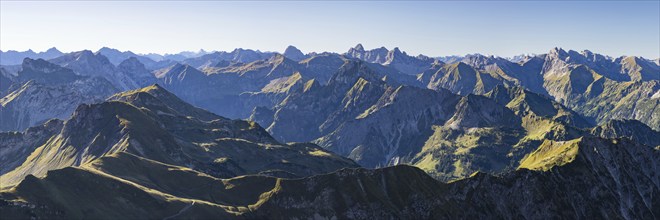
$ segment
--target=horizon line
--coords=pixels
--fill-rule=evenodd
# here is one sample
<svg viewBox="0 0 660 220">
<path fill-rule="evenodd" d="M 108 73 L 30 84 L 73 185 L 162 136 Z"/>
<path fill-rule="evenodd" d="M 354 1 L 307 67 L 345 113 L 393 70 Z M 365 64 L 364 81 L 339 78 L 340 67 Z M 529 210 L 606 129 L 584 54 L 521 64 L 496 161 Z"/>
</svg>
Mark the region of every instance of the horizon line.
<svg viewBox="0 0 660 220">
<path fill-rule="evenodd" d="M 202 55 L 220 52 L 231 52 L 237 50 L 250 50 L 263 53 L 273 53 L 284 54 L 287 47 L 293 47 L 299 50 L 301 50 L 294 45 L 288 45 L 283 51 L 272 51 L 248 48 L 239 47 L 229 50 L 209 50 L 202 48 L 195 50 L 184 50 L 173 53 L 164 53 L 150 52 L 146 53 L 119 49 L 107 46 L 103 46 L 95 50 L 90 49 L 74 50 L 63 51 L 54 46 L 43 50 L 38 50 L 29 48 L 26 50 L 11 49 L 5 50 L 0 47 L 0 52 L 4 53 L 11 52 L 15 52 L 22 53 L 31 51 L 34 53 L 43 53 L 53 49 L 65 54 L 83 51 L 87 50 L 96 53 L 105 48 L 116 50 L 123 53 L 130 52 L 142 56 L 153 54 L 161 56 L 174 55 L 188 52 L 189 53 L 199 53 L 206 52 Z M 440 55 L 429 55 L 421 53 L 416 55 L 409 53 L 398 47 L 391 48 L 391 49 L 384 46 L 374 47 L 370 49 L 364 49 L 364 51 L 368 51 L 381 48 L 384 48 L 390 51 L 398 48 L 401 52 L 413 57 L 424 56 L 432 58 L 451 57 L 466 57 L 472 55 L 479 55 L 491 57 L 508 58 L 513 58 L 517 56 L 535 56 L 547 54 L 554 49 L 559 49 L 567 52 L 571 51 L 582 52 L 588 51 L 592 53 L 602 55 L 609 58 L 629 57 L 632 56 L 652 60 L 660 59 L 660 55 L 655 58 L 650 58 L 638 55 L 627 55 L 627 54 L 612 56 L 612 55 L 595 52 L 589 49 L 576 50 L 572 49 L 566 49 L 563 47 L 557 46 L 550 48 L 547 52 L 537 53 L 522 53 L 511 56 L 504 56 L 492 54 L 485 54 L 477 52 L 462 54 Z M 350 47 L 345 51 L 341 52 L 325 51 L 318 51 L 302 52 L 306 55 L 314 53 L 319 54 L 325 53 L 344 54 L 348 52 L 348 50 L 353 49 L 363 43 L 359 43 L 354 46 Z"/>
</svg>

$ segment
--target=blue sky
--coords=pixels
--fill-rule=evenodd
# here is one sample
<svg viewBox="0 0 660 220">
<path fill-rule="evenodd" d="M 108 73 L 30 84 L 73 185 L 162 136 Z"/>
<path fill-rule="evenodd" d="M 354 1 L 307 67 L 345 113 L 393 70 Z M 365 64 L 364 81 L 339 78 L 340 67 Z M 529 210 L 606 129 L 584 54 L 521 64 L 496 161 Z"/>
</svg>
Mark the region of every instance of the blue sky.
<svg viewBox="0 0 660 220">
<path fill-rule="evenodd" d="M 3 51 L 31 49 L 41 51 L 54 46 L 63 51 L 89 49 L 96 50 L 103 46 L 143 53 L 149 52 L 170 53 L 186 50 L 231 50 L 238 47 L 271 51 L 283 51 L 287 45 L 295 45 L 304 52 L 321 51 L 343 52 L 360 42 L 368 49 L 383 46 L 390 48 L 398 47 L 411 54 L 424 54 L 433 56 L 456 55 L 475 53 L 504 56 L 511 56 L 524 53 L 544 53 L 555 47 L 578 50 L 587 49 L 612 56 L 633 55 L 654 58 L 660 57 L 660 1 L 583 1 L 579 2 L 559 1 L 511 1 L 459 2 L 455 1 L 419 2 L 245 2 L 208 1 L 188 2 L 171 1 L 157 2 L 102 1 L 84 2 L 32 2 L 0 1 L 0 47 Z"/>
</svg>

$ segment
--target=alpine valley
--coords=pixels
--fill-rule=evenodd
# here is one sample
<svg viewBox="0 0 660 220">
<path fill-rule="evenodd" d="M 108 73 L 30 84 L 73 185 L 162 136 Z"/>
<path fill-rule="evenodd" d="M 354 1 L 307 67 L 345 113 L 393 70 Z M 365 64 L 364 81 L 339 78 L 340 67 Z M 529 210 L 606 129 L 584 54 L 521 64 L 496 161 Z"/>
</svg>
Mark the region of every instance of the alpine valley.
<svg viewBox="0 0 660 220">
<path fill-rule="evenodd" d="M 95 52 L 88 50 L 65 53 L 53 48 L 43 52 L 0 51 L 0 211 L 2 219 L 660 219 L 660 60 L 633 56 L 611 57 L 592 52 L 553 48 L 544 54 L 505 58 L 478 54 L 446 57 L 414 56 L 395 48 L 390 50 L 384 47 L 368 50 L 359 44 L 344 53 L 316 52 L 305 53 L 291 45 L 281 53 L 237 48 L 232 51 L 204 51 L 173 54 L 141 54 L 104 47 Z"/>
</svg>

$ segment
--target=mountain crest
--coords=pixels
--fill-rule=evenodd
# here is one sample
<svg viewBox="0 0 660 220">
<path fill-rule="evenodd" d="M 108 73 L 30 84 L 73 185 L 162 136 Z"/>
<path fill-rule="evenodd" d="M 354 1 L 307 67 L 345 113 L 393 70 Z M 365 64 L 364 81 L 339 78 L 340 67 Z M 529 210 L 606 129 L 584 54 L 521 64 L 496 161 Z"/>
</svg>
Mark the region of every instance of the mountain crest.
<svg viewBox="0 0 660 220">
<path fill-rule="evenodd" d="M 335 83 L 348 84 L 352 85 L 360 78 L 364 79 L 371 82 L 376 82 L 381 81 L 381 77 L 374 71 L 368 67 L 364 61 L 358 60 L 347 60 L 340 68 L 338 72 L 330 79 L 330 83 Z"/>
<path fill-rule="evenodd" d="M 159 85 L 160 84 L 153 84 L 153 85 L 139 89 L 123 92 L 114 95 L 107 100 L 111 101 L 123 101 L 139 107 L 147 108 L 157 114 L 164 115 L 169 115 L 188 116 L 196 118 L 200 120 L 209 121 L 218 119 L 229 120 L 193 106 L 185 102 Z"/>
<path fill-rule="evenodd" d="M 294 61 L 298 61 L 302 60 L 306 58 L 305 54 L 302 53 L 299 49 L 295 47 L 290 45 L 285 50 L 283 54 L 286 57 Z"/>
<path fill-rule="evenodd" d="M 24 72 L 26 70 L 38 71 L 47 73 L 52 72 L 63 70 L 70 70 L 66 68 L 64 68 L 58 65 L 54 64 L 42 59 L 37 59 L 25 58 L 22 63 L 21 66 Z"/>
<path fill-rule="evenodd" d="M 362 44 L 360 43 L 359 43 L 352 49 L 355 49 L 357 51 L 363 51 L 365 50 Z"/>
</svg>

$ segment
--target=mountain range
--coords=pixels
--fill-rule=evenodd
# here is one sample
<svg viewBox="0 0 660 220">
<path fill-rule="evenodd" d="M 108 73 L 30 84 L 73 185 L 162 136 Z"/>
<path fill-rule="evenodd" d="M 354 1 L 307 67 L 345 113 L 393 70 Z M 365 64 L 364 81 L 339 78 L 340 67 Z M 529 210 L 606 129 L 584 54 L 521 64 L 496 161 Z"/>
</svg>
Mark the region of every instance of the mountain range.
<svg viewBox="0 0 660 220">
<path fill-rule="evenodd" d="M 390 50 L 384 47 L 368 50 L 361 43 L 343 53 L 305 53 L 290 45 L 282 54 L 241 48 L 228 52 L 185 53 L 167 56 L 143 55 L 107 48 L 66 53 L 3 52 L 0 73 L 0 211 L 9 218 L 102 219 L 133 218 L 234 218 L 238 219 L 291 218 L 350 219 L 382 218 L 424 219 L 581 218 L 654 219 L 659 216 L 660 180 L 657 173 L 660 159 L 660 67 L 653 60 L 631 56 L 614 58 L 587 51 L 579 52 L 554 48 L 545 54 L 521 56 L 511 59 L 476 54 L 441 58 L 409 55 L 398 48 Z"/>
</svg>

